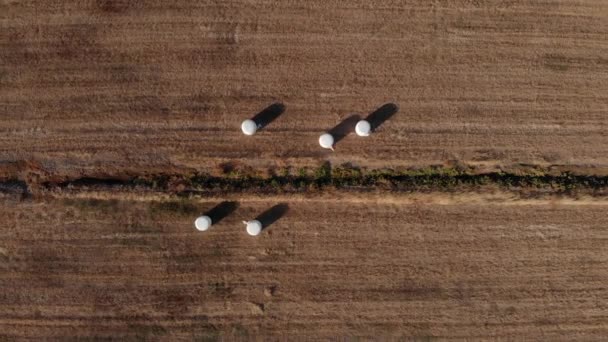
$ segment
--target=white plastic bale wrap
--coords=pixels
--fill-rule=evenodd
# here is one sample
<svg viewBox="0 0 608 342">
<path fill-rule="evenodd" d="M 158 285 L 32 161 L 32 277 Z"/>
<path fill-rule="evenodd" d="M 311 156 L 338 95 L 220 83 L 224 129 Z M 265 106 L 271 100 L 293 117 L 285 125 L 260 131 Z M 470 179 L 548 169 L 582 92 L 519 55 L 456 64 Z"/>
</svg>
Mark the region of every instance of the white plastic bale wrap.
<svg viewBox="0 0 608 342">
<path fill-rule="evenodd" d="M 244 134 L 250 136 L 255 134 L 257 130 L 257 124 L 252 120 L 248 119 L 242 122 L 241 128 Z"/>
<path fill-rule="evenodd" d="M 319 139 L 319 143 L 321 147 L 328 149 L 332 149 L 333 150 L 334 141 L 334 137 L 330 134 L 328 133 L 324 133 L 326 134 L 321 135 Z"/>
<path fill-rule="evenodd" d="M 212 224 L 212 221 L 210 217 L 206 216 L 199 216 L 195 221 L 195 226 L 197 230 L 201 231 L 205 231 L 209 229 Z"/>
<path fill-rule="evenodd" d="M 246 225 L 246 230 L 248 234 L 252 236 L 256 236 L 260 234 L 262 230 L 262 225 L 260 221 L 256 220 L 253 220 L 249 221 L 243 221 Z"/>
<path fill-rule="evenodd" d="M 369 136 L 371 132 L 371 125 L 368 121 L 364 120 L 360 120 L 357 124 L 355 128 L 356 134 L 359 136 Z"/>
</svg>

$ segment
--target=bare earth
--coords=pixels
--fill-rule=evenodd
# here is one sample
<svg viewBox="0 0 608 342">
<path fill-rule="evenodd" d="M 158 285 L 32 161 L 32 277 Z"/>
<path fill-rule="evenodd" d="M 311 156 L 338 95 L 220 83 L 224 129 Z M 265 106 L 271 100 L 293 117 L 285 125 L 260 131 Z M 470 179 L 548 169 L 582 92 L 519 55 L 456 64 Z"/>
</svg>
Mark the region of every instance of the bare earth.
<svg viewBox="0 0 608 342">
<path fill-rule="evenodd" d="M 297 166 L 329 159 L 334 163 L 351 162 L 374 167 L 425 165 L 450 160 L 495 165 L 522 163 L 542 165 L 560 164 L 608 167 L 608 2 L 601 0 L 575 1 L 348 1 L 248 1 L 226 2 L 96 0 L 72 2 L 61 0 L 43 2 L 2 0 L 0 4 L 0 112 L 0 155 L 3 160 L 36 159 L 53 173 L 114 172 L 173 166 L 212 169 L 222 162 L 238 159 L 255 167 L 282 164 Z M 350 136 L 337 145 L 339 153 L 321 152 L 316 139 L 353 112 L 365 116 L 387 102 L 399 105 L 399 112 L 366 141 Z M 240 123 L 276 101 L 286 104 L 285 113 L 253 139 L 244 137 L 239 130 Z"/>
<path fill-rule="evenodd" d="M 608 2 L 603 0 L 491 1 L 396 1 L 362 0 L 246 1 L 0 0 L 0 181 L 41 182 L 47 179 L 133 175 L 158 172 L 216 172 L 225 162 L 237 162 L 259 171 L 277 167 L 315 167 L 325 161 L 371 168 L 422 167 L 456 162 L 496 171 L 521 166 L 557 166 L 587 174 L 608 174 Z M 205 340 L 264 337 L 329 339 L 336 336 L 540 340 L 602 340 L 608 336 L 608 201 L 602 199 L 552 198 L 526 201 L 493 194 L 440 194 L 358 193 L 339 192 L 275 196 L 229 194 L 224 198 L 176 199 L 164 194 L 118 193 L 59 193 L 27 198 L 0 193 L 0 340 L 29 339 Z M 333 152 L 319 149 L 318 136 L 354 114 L 365 117 L 385 104 L 395 104 L 399 110 L 369 138 L 344 137 Z M 290 210 L 255 239 L 246 234 L 242 222 L 279 203 L 287 204 Z M 193 229 L 194 218 L 224 200 L 239 201 L 239 208 L 204 234 Z M 242 136 L 239 123 L 277 102 L 286 106 L 283 114 L 253 137 Z"/>
<path fill-rule="evenodd" d="M 3 202 L 0 213 L 6 223 L 1 232 L 1 337 L 109 337 L 120 338 L 153 337 L 168 340 L 176 338 L 233 337 L 268 335 L 329 337 L 334 336 L 377 336 L 521 338 L 550 339 L 562 336 L 597 341 L 608 334 L 607 316 L 608 244 L 605 204 L 570 205 L 534 203 L 510 204 L 413 204 L 406 198 L 336 201 L 332 198 L 298 199 L 285 202 L 291 210 L 256 239 L 246 234 L 240 221 L 252 217 L 276 203 L 268 199 L 242 199 L 237 213 L 224 219 L 204 235 L 193 230 L 191 214 L 179 215 L 158 209 L 150 202 L 121 201 L 73 205 L 58 201 L 19 203 Z M 193 202 L 203 211 L 213 207 L 218 201 Z"/>
</svg>

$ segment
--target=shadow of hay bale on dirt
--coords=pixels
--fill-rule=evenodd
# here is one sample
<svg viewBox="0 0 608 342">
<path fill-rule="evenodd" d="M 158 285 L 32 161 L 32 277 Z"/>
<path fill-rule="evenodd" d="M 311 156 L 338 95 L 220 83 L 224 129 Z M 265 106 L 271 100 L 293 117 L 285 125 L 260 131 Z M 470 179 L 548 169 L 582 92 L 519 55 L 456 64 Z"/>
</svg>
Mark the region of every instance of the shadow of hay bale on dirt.
<svg viewBox="0 0 608 342">
<path fill-rule="evenodd" d="M 285 109 L 284 104 L 280 103 L 274 103 L 261 111 L 251 119 L 258 125 L 259 129 L 262 129 L 277 119 L 280 115 L 284 113 Z"/>
<path fill-rule="evenodd" d="M 289 206 L 285 203 L 281 203 L 272 207 L 256 217 L 256 220 L 260 221 L 262 225 L 262 229 L 265 230 L 269 228 L 273 224 L 286 214 L 289 210 Z"/>
<path fill-rule="evenodd" d="M 371 127 L 371 132 L 375 131 L 378 127 L 397 113 L 399 109 L 397 105 L 393 103 L 387 103 L 382 106 L 367 116 L 365 120 L 369 122 Z"/>
<path fill-rule="evenodd" d="M 211 218 L 213 224 L 217 224 L 226 217 L 233 213 L 238 207 L 238 203 L 233 201 L 224 201 L 217 205 L 213 208 L 208 211 L 204 214 L 210 218 Z"/>
<path fill-rule="evenodd" d="M 334 140 L 334 145 L 335 145 L 349 134 L 355 131 L 356 123 L 361 119 L 359 115 L 353 114 L 348 117 L 327 132 L 333 136 Z"/>
</svg>

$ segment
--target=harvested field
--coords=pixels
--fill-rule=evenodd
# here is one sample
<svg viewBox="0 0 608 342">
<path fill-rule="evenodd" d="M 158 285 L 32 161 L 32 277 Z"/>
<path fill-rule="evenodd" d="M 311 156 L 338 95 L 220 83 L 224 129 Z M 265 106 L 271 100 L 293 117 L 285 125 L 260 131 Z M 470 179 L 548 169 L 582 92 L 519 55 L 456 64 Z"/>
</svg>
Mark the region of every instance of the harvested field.
<svg viewBox="0 0 608 342">
<path fill-rule="evenodd" d="M 332 339 L 337 337 L 437 339 L 441 338 L 529 340 L 602 340 L 608 333 L 608 1 L 568 1 L 334 1 L 252 1 L 0 0 L 0 244 L 0 340 L 105 340 Z M 349 134 L 352 122 L 367 117 L 376 131 L 365 139 Z M 194 218 L 212 210 L 220 220 L 205 233 L 194 230 Z M 240 132 L 241 121 L 254 117 L 268 123 L 253 137 Z M 247 235 L 241 222 L 258 217 L 269 227 L 255 238 Z M 319 148 L 318 137 L 326 131 L 342 136 L 333 152 Z M 230 210 L 216 210 L 219 203 L 229 203 Z"/>
<path fill-rule="evenodd" d="M 151 201 L 89 200 L 48 200 L 41 202 L 2 202 L 0 213 L 7 223 L 1 233 L 2 248 L 0 282 L 2 288 L 0 321 L 2 337 L 53 338 L 155 338 L 162 339 L 272 335 L 326 338 L 333 336 L 413 336 L 425 339 L 433 337 L 553 339 L 562 336 L 592 340 L 606 336 L 608 237 L 606 229 L 606 203 L 561 204 L 539 202 L 484 204 L 469 198 L 441 204 L 432 199 L 420 204 L 407 197 L 345 198 L 277 199 L 289 206 L 289 211 L 255 240 L 245 234 L 240 220 L 253 217 L 276 203 L 273 199 L 241 198 L 236 214 L 227 217 L 203 235 L 192 229 L 192 216 L 211 208 L 220 201 L 183 201 L 178 205 L 164 205 Z"/>
<path fill-rule="evenodd" d="M 608 142 L 606 114 L 608 107 L 608 3 L 602 0 L 525 2 L 452 1 L 374 2 L 307 1 L 290 3 L 261 1 L 225 2 L 88 0 L 76 2 L 57 0 L 44 2 L 3 0 L 0 4 L 0 102 L 2 114 L 0 149 L 4 161 L 36 160 L 51 173 L 114 173 L 178 167 L 208 171 L 235 159 L 255 167 L 312 165 L 328 159 L 335 164 L 350 162 L 367 167 L 426 166 L 452 160 L 491 167 L 519 164 L 608 167 Z M 366 140 L 347 137 L 337 144 L 338 153 L 320 151 L 316 138 L 353 113 L 365 116 L 387 103 L 397 104 L 398 112 Z M 237 130 L 242 120 L 279 101 L 285 104 L 285 112 L 255 138 L 245 137 Z"/>
</svg>

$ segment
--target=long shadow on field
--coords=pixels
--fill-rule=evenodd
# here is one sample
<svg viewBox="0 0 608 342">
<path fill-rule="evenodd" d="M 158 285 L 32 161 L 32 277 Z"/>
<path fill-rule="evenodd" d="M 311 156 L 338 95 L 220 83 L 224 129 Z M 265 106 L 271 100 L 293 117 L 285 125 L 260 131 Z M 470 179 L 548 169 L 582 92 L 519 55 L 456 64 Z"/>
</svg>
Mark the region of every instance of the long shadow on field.
<svg viewBox="0 0 608 342">
<path fill-rule="evenodd" d="M 268 125 L 280 116 L 285 110 L 285 106 L 281 103 L 274 103 L 255 115 L 252 119 L 258 126 L 261 129 Z"/>
<path fill-rule="evenodd" d="M 284 203 L 280 204 L 276 205 L 269 209 L 264 212 L 257 217 L 256 216 L 256 220 L 260 221 L 264 230 L 274 223 L 286 214 L 289 210 L 289 206 Z"/>
<path fill-rule="evenodd" d="M 214 207 L 204 214 L 210 217 L 214 225 L 218 223 L 223 219 L 235 211 L 238 207 L 238 203 L 233 201 L 224 201 Z"/>
<path fill-rule="evenodd" d="M 334 145 L 351 133 L 354 132 L 357 123 L 360 119 L 360 115 L 354 114 L 345 119 L 340 123 L 336 126 L 329 130 L 327 133 L 331 134 L 334 138 Z"/>
<path fill-rule="evenodd" d="M 380 125 L 389 119 L 395 114 L 397 113 L 399 109 L 397 105 L 393 103 L 387 103 L 382 106 L 375 111 L 368 115 L 365 120 L 369 122 L 371 127 L 372 132 L 376 130 Z"/>
</svg>

